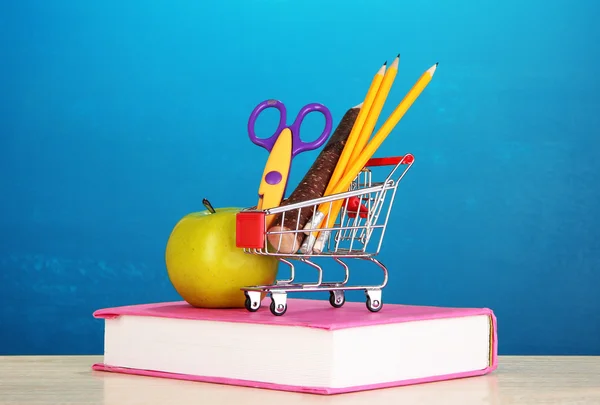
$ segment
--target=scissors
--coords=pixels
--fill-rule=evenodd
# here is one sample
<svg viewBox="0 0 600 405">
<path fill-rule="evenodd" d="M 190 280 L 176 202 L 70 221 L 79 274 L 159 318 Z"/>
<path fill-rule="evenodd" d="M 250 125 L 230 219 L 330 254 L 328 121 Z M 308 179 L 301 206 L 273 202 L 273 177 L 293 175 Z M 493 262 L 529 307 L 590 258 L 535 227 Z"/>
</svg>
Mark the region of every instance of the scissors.
<svg viewBox="0 0 600 405">
<path fill-rule="evenodd" d="M 287 125 L 287 110 L 281 101 L 271 99 L 262 102 L 255 107 L 250 116 L 248 123 L 248 131 L 250 139 L 253 143 L 266 149 L 270 154 L 264 169 L 258 193 L 259 195 L 258 210 L 263 210 L 279 206 L 285 193 L 293 158 L 303 152 L 316 149 L 323 145 L 332 131 L 332 117 L 328 108 L 318 103 L 311 103 L 304 106 L 300 111 L 291 125 Z M 300 137 L 300 127 L 305 117 L 312 112 L 321 112 L 325 118 L 325 128 L 318 138 L 310 142 L 303 142 Z M 279 124 L 273 135 L 267 138 L 260 138 L 255 135 L 255 124 L 258 117 L 266 108 L 276 108 L 280 114 Z"/>
</svg>

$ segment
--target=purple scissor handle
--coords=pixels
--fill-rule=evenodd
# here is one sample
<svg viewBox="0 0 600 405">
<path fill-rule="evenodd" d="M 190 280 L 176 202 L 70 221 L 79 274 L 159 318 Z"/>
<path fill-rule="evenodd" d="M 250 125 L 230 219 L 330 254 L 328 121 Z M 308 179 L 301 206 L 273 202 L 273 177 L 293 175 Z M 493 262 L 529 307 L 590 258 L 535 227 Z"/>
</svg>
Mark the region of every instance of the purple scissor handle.
<svg viewBox="0 0 600 405">
<path fill-rule="evenodd" d="M 321 104 L 317 103 L 311 103 L 304 106 L 297 115 L 295 120 L 291 125 L 287 126 L 287 112 L 284 104 L 280 100 L 266 100 L 257 105 L 251 114 L 248 123 L 248 132 L 250 140 L 257 145 L 262 147 L 270 152 L 280 134 L 286 127 L 290 129 L 292 134 L 292 158 L 303 152 L 316 149 L 323 145 L 331 133 L 332 129 L 332 117 L 328 108 Z M 322 113 L 325 118 L 325 127 L 322 133 L 316 140 L 309 142 L 305 142 L 300 139 L 300 126 L 305 117 L 310 113 L 316 111 Z M 274 134 L 267 138 L 259 138 L 255 132 L 255 124 L 257 119 L 261 112 L 268 108 L 275 108 L 279 110 L 280 116 L 279 124 Z"/>
</svg>

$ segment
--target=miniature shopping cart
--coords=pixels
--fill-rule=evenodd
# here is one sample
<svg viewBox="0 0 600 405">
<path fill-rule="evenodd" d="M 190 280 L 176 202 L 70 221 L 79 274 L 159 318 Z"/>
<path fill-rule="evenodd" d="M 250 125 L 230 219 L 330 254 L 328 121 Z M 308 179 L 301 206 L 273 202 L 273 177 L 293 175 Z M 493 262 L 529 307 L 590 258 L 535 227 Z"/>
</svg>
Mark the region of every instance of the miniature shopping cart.
<svg viewBox="0 0 600 405">
<path fill-rule="evenodd" d="M 236 244 L 248 254 L 275 256 L 290 268 L 290 279 L 278 280 L 273 284 L 243 287 L 246 309 L 251 312 L 257 311 L 265 294 L 271 294 L 270 310 L 273 315 L 282 316 L 287 310 L 287 293 L 329 291 L 329 303 L 336 308 L 341 308 L 345 302 L 345 291 L 364 289 L 368 311 L 377 312 L 382 309 L 382 290 L 388 282 L 388 269 L 374 257 L 379 253 L 398 185 L 414 162 L 414 155 L 408 154 L 404 156 L 370 159 L 349 187 L 349 191 L 293 204 L 283 204 L 275 208 L 260 210 L 253 208 L 243 210 L 236 215 Z M 350 273 L 349 266 L 342 260 L 351 258 L 371 261 L 383 271 L 383 281 L 377 285 L 349 285 Z M 319 258 L 332 259 L 346 271 L 344 279 L 337 282 L 323 282 L 323 268 L 315 262 Z M 318 276 L 316 282 L 304 283 L 296 282 L 294 261 L 304 263 L 317 270 Z M 298 218 L 303 210 L 309 210 L 312 217 L 304 227 L 298 226 L 294 229 L 278 230 L 287 216 L 294 215 Z M 323 217 L 319 215 L 318 207 L 326 207 L 326 217 L 337 211 L 339 212 L 332 227 L 318 227 Z M 287 233 L 288 239 L 292 236 L 303 242 L 291 250 L 282 252 L 281 242 Z M 372 181 L 379 170 L 385 170 L 387 177 L 381 182 Z M 332 209 L 337 203 L 343 202 L 339 210 Z"/>
</svg>

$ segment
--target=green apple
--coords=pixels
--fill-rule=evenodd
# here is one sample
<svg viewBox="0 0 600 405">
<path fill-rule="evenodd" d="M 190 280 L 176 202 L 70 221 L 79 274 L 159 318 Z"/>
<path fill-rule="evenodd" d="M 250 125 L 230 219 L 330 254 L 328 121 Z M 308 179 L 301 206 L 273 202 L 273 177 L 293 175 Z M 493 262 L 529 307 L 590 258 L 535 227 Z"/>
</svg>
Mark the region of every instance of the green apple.
<svg viewBox="0 0 600 405">
<path fill-rule="evenodd" d="M 190 213 L 184 216 L 175 226 L 170 235 L 166 246 L 165 259 L 169 279 L 180 296 L 192 306 L 203 308 L 244 308 L 245 296 L 240 288 L 253 285 L 268 285 L 275 282 L 278 269 L 278 260 L 273 257 L 244 253 L 241 248 L 236 247 L 236 214 L 242 209 L 233 207 L 213 209 L 205 200 L 208 210 Z"/>
</svg>

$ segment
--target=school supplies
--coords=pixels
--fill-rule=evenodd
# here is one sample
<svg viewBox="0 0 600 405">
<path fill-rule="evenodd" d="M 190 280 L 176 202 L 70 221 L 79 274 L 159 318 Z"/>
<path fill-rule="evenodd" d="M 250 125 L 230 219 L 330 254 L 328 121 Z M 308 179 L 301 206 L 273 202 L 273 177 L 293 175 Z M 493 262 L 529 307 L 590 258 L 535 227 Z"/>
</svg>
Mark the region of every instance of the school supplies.
<svg viewBox="0 0 600 405">
<path fill-rule="evenodd" d="M 425 71 L 420 77 L 382 126 L 377 132 L 373 138 L 349 165 L 343 176 L 331 190 L 331 194 L 341 193 L 348 189 L 354 178 L 355 178 L 385 139 L 391 132 L 410 107 L 432 79 L 438 64 L 437 63 Z M 315 214 L 316 221 L 311 221 L 311 225 L 316 222 L 321 224 L 316 228 L 331 228 L 342 206 L 342 201 L 336 201 L 332 206 L 325 204 L 321 204 Z M 300 249 L 305 253 L 315 248 L 320 251 L 329 234 L 329 229 L 321 235 L 318 231 L 310 232 Z"/>
<path fill-rule="evenodd" d="M 331 133 L 332 129 L 332 117 L 328 108 L 318 103 L 307 104 L 302 108 L 291 125 L 287 125 L 287 111 L 285 105 L 279 100 L 266 100 L 257 105 L 251 114 L 248 123 L 248 132 L 250 140 L 270 152 L 269 157 L 265 166 L 259 188 L 259 200 L 256 208 L 261 210 L 277 207 L 281 202 L 285 194 L 293 158 L 303 152 L 316 149 L 323 145 Z M 300 136 L 300 127 L 305 117 L 312 112 L 321 112 L 325 118 L 325 128 L 318 138 L 310 142 L 303 141 Z M 274 108 L 278 110 L 280 115 L 279 123 L 273 135 L 267 138 L 261 138 L 256 135 L 255 124 L 260 114 L 268 108 Z"/>
<path fill-rule="evenodd" d="M 393 84 L 398 70 L 399 61 L 400 55 L 398 55 L 392 63 L 386 72 L 380 87 L 378 90 L 374 101 L 368 112 L 367 118 L 360 132 L 360 135 L 356 143 L 353 147 L 349 162 L 353 162 L 367 143 L 371 136 Z"/>
<path fill-rule="evenodd" d="M 287 313 L 287 293 L 319 291 L 330 291 L 330 305 L 337 309 L 345 304 L 345 291 L 360 290 L 365 292 L 367 310 L 378 313 L 382 307 L 382 290 L 388 282 L 388 272 L 386 266 L 375 258 L 381 247 L 398 185 L 414 162 L 412 154 L 401 156 L 373 158 L 374 153 L 429 83 L 437 67 L 437 63 L 424 72 L 374 136 L 370 137 L 392 85 L 399 58 L 397 58 L 384 74 L 382 68 L 373 80 L 359 112 L 349 110 L 346 115 L 356 117 L 354 124 L 347 132 L 345 145 L 335 141 L 336 155 L 328 156 L 325 175 L 321 175 L 323 164 L 315 162 L 303 180 L 297 201 L 284 201 L 279 206 L 267 209 L 255 207 L 238 212 L 236 220 L 236 246 L 249 254 L 274 256 L 290 267 L 290 277 L 268 285 L 247 286 L 242 288 L 246 297 L 245 308 L 251 312 L 259 311 L 264 293 L 271 296 L 270 312 L 277 317 Z M 367 260 L 383 270 L 383 280 L 378 284 L 349 285 L 349 266 L 342 260 L 350 258 Z M 340 264 L 345 271 L 343 280 L 324 282 L 322 267 L 314 261 L 315 257 L 328 257 Z M 300 282 L 295 279 L 295 263 L 305 264 L 317 270 L 317 279 L 313 282 Z M 315 212 L 303 228 L 307 212 Z M 327 188 L 322 181 L 330 175 Z M 311 190 L 312 197 L 307 198 L 305 190 Z M 319 192 L 313 193 L 312 188 L 318 188 Z M 388 171 L 384 178 L 382 171 Z"/>
<path fill-rule="evenodd" d="M 298 185 L 280 205 L 280 207 L 312 200 L 322 197 L 330 180 L 337 163 L 359 114 L 362 109 L 361 104 L 347 110 L 335 130 Z M 302 242 L 303 234 L 292 232 L 298 228 L 302 229 L 313 214 L 316 207 L 312 205 L 303 208 L 293 215 L 284 216 L 285 212 L 274 215 L 268 222 L 276 225 L 267 228 L 270 233 L 268 238 L 270 243 L 275 246 L 278 252 L 290 254 L 298 250 Z"/>
<path fill-rule="evenodd" d="M 241 210 L 236 217 L 236 246 L 250 254 L 276 257 L 289 267 L 290 278 L 277 280 L 273 283 L 241 287 L 246 296 L 245 306 L 248 311 L 254 312 L 260 310 L 262 298 L 266 294 L 271 296 L 270 312 L 276 317 L 286 314 L 288 293 L 321 291 L 330 293 L 329 303 L 335 308 L 343 307 L 345 300 L 345 291 L 363 290 L 366 296 L 366 308 L 373 313 L 382 309 L 382 289 L 387 285 L 388 273 L 386 266 L 374 257 L 378 254 L 385 234 L 398 185 L 415 160 L 411 154 L 386 159 L 370 160 L 365 164 L 365 168 L 357 177 L 353 189 L 345 192 L 292 204 L 287 204 L 268 210 Z M 340 213 L 340 221 L 332 230 L 334 236 L 322 251 L 313 250 L 305 252 L 282 253 L 280 249 L 281 243 L 276 239 L 292 236 L 294 241 L 299 236 L 304 236 L 304 229 L 298 227 L 279 232 L 280 222 L 269 228 L 264 227 L 265 219 L 270 215 L 286 218 L 299 216 L 299 212 L 322 203 L 328 206 L 337 201 L 344 201 L 348 205 L 352 204 L 354 196 L 365 206 L 366 216 L 356 215 L 352 219 L 348 207 Z M 350 284 L 350 265 L 343 261 L 350 258 L 367 260 L 381 270 L 381 280 L 378 284 L 356 283 Z M 315 257 L 334 259 L 345 271 L 343 278 L 324 280 L 323 269 Z M 306 264 L 316 270 L 316 280 L 305 282 L 297 281 L 295 269 L 298 263 Z"/>
<path fill-rule="evenodd" d="M 439 63 L 436 63 L 426 71 L 420 77 L 375 135 L 356 159 L 352 162 L 352 166 L 347 170 L 345 175 L 338 183 L 334 192 L 343 192 L 350 184 L 352 178 L 356 176 L 379 147 L 418 97 L 430 82 Z"/>
<path fill-rule="evenodd" d="M 261 285 L 234 286 L 239 294 L 226 287 L 232 277 L 222 275 L 203 279 L 202 294 L 180 292 L 187 301 L 163 302 L 107 308 L 96 311 L 93 316 L 104 321 L 105 347 L 103 360 L 91 366 L 94 370 L 328 395 L 488 374 L 497 367 L 497 322 L 492 310 L 485 308 L 450 308 L 388 304 L 383 311 L 382 289 L 388 284 L 388 269 L 376 258 L 381 248 L 398 185 L 414 161 L 413 155 L 371 158 L 375 151 L 430 81 L 435 67 L 419 80 L 374 137 L 370 138 L 396 73 L 396 63 L 376 75 L 364 103 L 349 109 L 301 182 L 287 199 L 283 200 L 292 160 L 298 153 L 320 147 L 331 132 L 331 116 L 326 108 L 318 104 L 305 106 L 291 126 L 286 125 L 285 107 L 278 101 L 268 100 L 255 107 L 248 124 L 250 140 L 270 152 L 261 181 L 259 206 L 246 209 L 215 209 L 206 198 L 202 201 L 208 210 L 199 216 L 207 218 L 235 217 L 235 250 L 231 242 L 229 225 L 202 231 L 211 233 L 210 239 L 184 243 L 188 256 L 201 249 L 214 257 L 206 265 L 207 271 L 236 270 L 231 276 L 257 280 Z M 339 212 L 339 223 L 319 236 L 331 233 L 327 246 L 301 251 L 292 248 L 305 236 L 304 224 L 317 208 L 328 206 L 326 213 L 334 218 L 338 215 L 331 207 L 345 205 Z M 301 142 L 299 131 L 303 118 L 311 111 L 320 111 L 327 118 L 323 134 L 313 142 Z M 280 122 L 274 134 L 265 140 L 255 135 L 256 117 L 267 107 L 276 107 L 280 113 Z M 350 277 L 351 260 L 371 264 L 381 270 L 380 283 L 370 284 Z M 316 257 L 339 264 L 345 272 L 341 279 L 325 278 Z M 288 293 L 329 292 L 329 300 L 287 299 Z M 361 312 L 361 302 L 346 302 L 345 291 L 364 291 L 368 313 Z M 301 281 L 296 278 L 295 265 L 308 265 L 315 272 L 316 280 Z M 276 279 L 278 261 L 289 266 L 289 279 Z M 284 253 L 272 238 L 289 238 L 292 249 Z M 256 263 L 269 260 L 268 268 L 253 266 L 239 256 L 245 254 Z M 265 296 L 271 296 L 268 310 L 262 308 Z M 269 226 L 268 217 L 277 218 L 277 226 Z M 489 391 L 487 380 L 482 380 L 482 390 Z M 221 232 L 222 239 L 212 237 L 215 231 Z M 215 249 L 220 243 L 224 249 L 221 254 Z M 466 402 L 461 390 L 460 401 Z"/>
<path fill-rule="evenodd" d="M 358 302 L 348 302 L 343 310 L 331 310 L 321 300 L 291 299 L 289 316 L 274 319 L 267 310 L 249 314 L 243 309 L 196 309 L 183 302 L 151 302 L 143 304 L 99 309 L 92 314 L 104 334 L 103 357 L 91 367 L 99 371 L 251 387 L 240 394 L 232 394 L 225 388 L 214 389 L 175 384 L 173 390 L 183 390 L 190 403 L 236 404 L 301 403 L 306 404 L 423 403 L 422 398 L 434 398 L 430 403 L 475 404 L 492 401 L 496 384 L 494 380 L 484 379 L 464 385 L 458 385 L 436 391 L 450 394 L 451 400 L 430 395 L 427 387 L 395 397 L 375 396 L 373 400 L 349 396 L 328 399 L 308 397 L 306 393 L 328 395 L 385 388 L 488 374 L 497 367 L 498 334 L 496 316 L 490 308 L 465 308 L 390 304 L 381 313 L 364 316 Z M 151 390 L 140 388 L 131 392 L 135 403 L 155 403 L 156 395 L 166 399 L 169 389 L 156 382 L 142 382 L 140 387 L 157 387 Z M 140 377 L 123 380 L 108 378 L 100 380 L 105 386 L 105 403 L 126 403 L 125 398 L 107 388 L 117 385 L 138 383 Z M 302 393 L 298 397 L 270 394 L 267 389 Z"/>
<path fill-rule="evenodd" d="M 400 55 L 399 53 L 385 73 L 379 87 L 373 91 L 374 95 L 369 91 L 366 97 L 373 97 L 372 101 L 364 111 L 366 118 L 362 124 L 355 129 L 358 134 L 355 143 L 346 145 L 345 151 L 349 157 L 346 162 L 340 162 L 339 173 L 340 175 L 332 179 L 329 184 L 326 195 L 330 195 L 340 178 L 345 172 L 350 164 L 356 159 L 370 138 L 392 86 L 397 73 Z M 330 211 L 334 215 L 329 215 L 325 220 L 325 224 L 323 224 L 322 211 L 318 214 L 308 228 L 312 227 L 323 228 L 331 228 L 333 225 L 342 206 L 342 201 L 336 201 Z M 317 237 L 318 232 L 310 233 L 302 248 L 304 252 L 308 245 Z M 323 238 L 327 236 L 329 232 L 323 234 Z M 320 242 L 316 248 L 320 249 L 321 245 Z"/>
<path fill-rule="evenodd" d="M 347 166 L 352 159 L 353 151 L 357 148 L 361 149 L 369 138 L 381 109 L 388 94 L 397 71 L 399 54 L 393 62 L 391 67 L 386 72 L 387 60 L 374 76 L 363 102 L 358 116 L 335 167 L 334 173 L 331 177 L 324 193 L 320 197 L 324 195 L 330 195 L 333 188 L 345 172 Z M 297 235 L 288 234 L 280 238 L 282 243 L 278 245 L 284 252 L 291 253 L 292 249 L 297 250 L 297 245 L 288 243 L 290 239 L 296 242 L 294 238 Z M 310 223 L 303 225 L 308 229 L 315 228 L 321 223 L 322 217 L 319 212 L 319 215 L 313 218 Z M 372 112 L 374 104 L 376 112 L 374 115 Z"/>
<path fill-rule="evenodd" d="M 378 71 L 373 78 L 370 86 L 365 97 L 360 110 L 349 135 L 345 145 L 342 151 L 324 194 L 326 195 L 330 194 L 331 190 L 342 176 L 345 169 L 350 159 L 353 150 L 361 133 L 362 128 L 366 120 L 372 105 L 378 92 L 380 86 L 383 80 L 386 69 L 387 62 L 385 62 Z"/>
</svg>

